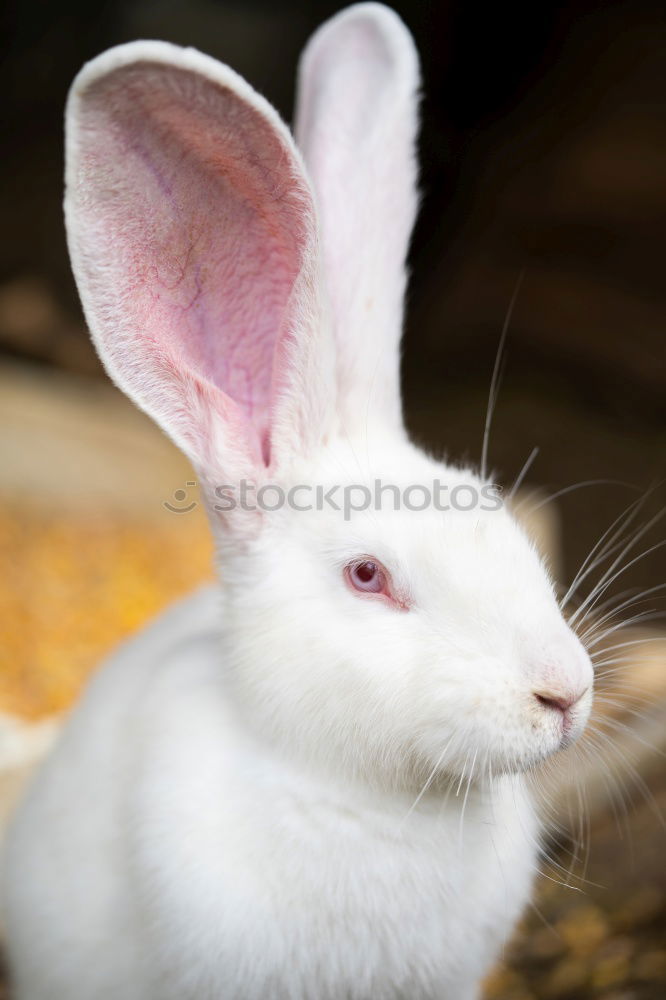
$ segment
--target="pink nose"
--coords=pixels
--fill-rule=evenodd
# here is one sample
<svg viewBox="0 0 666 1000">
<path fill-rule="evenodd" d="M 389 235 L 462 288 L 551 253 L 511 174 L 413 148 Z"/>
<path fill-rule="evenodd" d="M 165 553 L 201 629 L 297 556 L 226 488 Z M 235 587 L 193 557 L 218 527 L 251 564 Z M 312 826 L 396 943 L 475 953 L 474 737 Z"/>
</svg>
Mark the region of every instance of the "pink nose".
<svg viewBox="0 0 666 1000">
<path fill-rule="evenodd" d="M 529 664 L 532 695 L 543 709 L 561 714 L 566 723 L 574 708 L 591 688 L 593 681 L 592 666 L 588 655 L 576 637 L 572 633 L 560 631 L 544 638 L 539 649 L 533 651 Z"/>
<path fill-rule="evenodd" d="M 588 688 L 575 694 L 566 693 L 556 693 L 549 691 L 535 691 L 534 696 L 539 703 L 546 708 L 557 710 L 564 714 L 582 698 Z"/>
</svg>

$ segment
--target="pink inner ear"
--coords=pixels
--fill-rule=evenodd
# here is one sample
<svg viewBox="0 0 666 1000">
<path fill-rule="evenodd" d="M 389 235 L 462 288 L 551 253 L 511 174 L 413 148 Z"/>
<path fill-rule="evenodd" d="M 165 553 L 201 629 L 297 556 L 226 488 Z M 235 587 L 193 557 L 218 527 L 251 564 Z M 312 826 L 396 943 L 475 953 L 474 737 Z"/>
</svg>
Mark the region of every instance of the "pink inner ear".
<svg viewBox="0 0 666 1000">
<path fill-rule="evenodd" d="M 277 341 L 288 330 L 290 296 L 301 267 L 307 236 L 309 196 L 284 139 L 259 111 L 232 91 L 194 72 L 155 63 L 135 63 L 92 83 L 84 100 L 78 182 L 86 192 L 79 200 L 78 221 L 86 237 L 86 256 L 103 264 L 99 284 L 105 301 L 97 304 L 121 329 L 121 339 L 139 338 L 143 344 L 142 356 L 154 353 L 159 369 L 177 378 L 183 371 L 229 397 L 217 401 L 227 420 L 235 408 L 247 435 L 247 446 L 268 464 L 270 445 L 269 419 Z M 137 359 L 109 344 L 117 368 L 130 368 Z M 211 433 L 195 427 L 194 435 Z M 108 330 L 110 340 L 119 330 Z"/>
</svg>

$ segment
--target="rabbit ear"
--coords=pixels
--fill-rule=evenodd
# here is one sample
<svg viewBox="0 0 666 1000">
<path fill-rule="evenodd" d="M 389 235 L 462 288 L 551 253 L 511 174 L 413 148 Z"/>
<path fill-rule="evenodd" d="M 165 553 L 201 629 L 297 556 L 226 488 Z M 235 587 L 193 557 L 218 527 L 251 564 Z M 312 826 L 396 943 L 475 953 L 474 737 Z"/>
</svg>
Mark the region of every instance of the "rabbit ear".
<svg viewBox="0 0 666 1000">
<path fill-rule="evenodd" d="M 290 134 L 273 109 L 230 69 L 197 52 L 157 42 L 139 42 L 115 48 L 85 66 L 72 87 L 67 112 L 66 222 L 72 263 L 88 322 L 104 365 L 118 385 L 158 422 L 187 453 L 202 478 L 225 482 L 264 471 L 276 458 L 275 426 L 282 425 L 282 448 L 306 449 L 323 430 L 323 400 L 331 398 L 321 344 L 313 342 L 320 333 L 315 219 L 310 188 Z"/>
<path fill-rule="evenodd" d="M 322 237 L 322 252 L 338 351 L 339 405 L 345 426 L 377 420 L 400 425 L 399 350 L 406 279 L 405 261 L 417 207 L 415 144 L 419 77 L 418 60 L 411 36 L 397 14 L 380 4 L 364 3 L 350 7 L 326 23 L 310 40 L 301 60 L 295 134 L 314 187 Z"/>
</svg>

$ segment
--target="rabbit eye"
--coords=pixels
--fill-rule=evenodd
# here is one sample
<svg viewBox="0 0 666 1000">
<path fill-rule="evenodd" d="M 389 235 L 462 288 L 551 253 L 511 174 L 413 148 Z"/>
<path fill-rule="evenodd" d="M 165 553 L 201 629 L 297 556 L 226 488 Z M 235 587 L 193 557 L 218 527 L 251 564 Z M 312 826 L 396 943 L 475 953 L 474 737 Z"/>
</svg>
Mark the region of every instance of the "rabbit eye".
<svg viewBox="0 0 666 1000">
<path fill-rule="evenodd" d="M 345 566 L 344 575 L 350 589 L 362 595 L 382 598 L 398 609 L 407 611 L 410 606 L 410 602 L 405 595 L 396 592 L 390 574 L 381 563 L 374 559 L 366 557 L 361 557 L 351 562 Z"/>
<path fill-rule="evenodd" d="M 363 592 L 380 593 L 385 589 L 386 579 L 385 573 L 377 562 L 370 560 L 358 562 L 350 564 L 348 568 L 348 574 L 350 582 L 355 589 Z"/>
</svg>

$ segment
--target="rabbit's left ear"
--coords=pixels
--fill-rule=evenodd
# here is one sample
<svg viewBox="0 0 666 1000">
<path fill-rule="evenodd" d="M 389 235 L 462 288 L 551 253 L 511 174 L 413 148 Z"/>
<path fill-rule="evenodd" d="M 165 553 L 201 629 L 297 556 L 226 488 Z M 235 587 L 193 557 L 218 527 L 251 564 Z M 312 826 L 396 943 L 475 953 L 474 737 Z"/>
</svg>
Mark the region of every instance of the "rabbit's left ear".
<svg viewBox="0 0 666 1000">
<path fill-rule="evenodd" d="M 419 79 L 418 57 L 411 36 L 397 14 L 379 3 L 361 3 L 348 8 L 323 25 L 309 42 L 301 59 L 295 134 L 314 187 L 322 237 L 322 254 L 338 353 L 338 409 L 345 430 L 375 424 L 398 428 L 402 421 L 399 382 L 399 346 L 402 328 L 408 244 L 417 209 L 415 141 Z"/>
<path fill-rule="evenodd" d="M 100 356 L 113 379 L 139 406 L 150 414 L 187 454 L 204 482 L 221 484 L 247 477 L 259 478 L 291 456 L 308 454 L 327 430 L 326 410 L 331 407 L 333 362 L 320 312 L 317 226 L 309 183 L 289 132 L 268 103 L 231 69 L 193 50 L 155 42 L 138 42 L 114 48 L 83 68 L 71 90 L 67 113 L 67 190 L 65 204 L 70 254 L 86 316 Z"/>
</svg>

